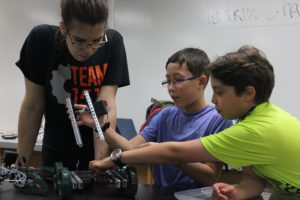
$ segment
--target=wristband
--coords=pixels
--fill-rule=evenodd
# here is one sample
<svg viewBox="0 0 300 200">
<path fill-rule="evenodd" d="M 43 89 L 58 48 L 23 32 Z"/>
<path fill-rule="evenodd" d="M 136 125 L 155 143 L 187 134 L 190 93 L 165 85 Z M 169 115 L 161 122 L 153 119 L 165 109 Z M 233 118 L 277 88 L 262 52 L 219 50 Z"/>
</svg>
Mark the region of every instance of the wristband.
<svg viewBox="0 0 300 200">
<path fill-rule="evenodd" d="M 106 122 L 101 128 L 103 133 L 104 132 L 106 132 L 104 131 L 110 127 L 110 122 Z"/>
<path fill-rule="evenodd" d="M 108 129 L 110 126 L 110 122 L 106 122 L 101 128 L 102 132 L 104 133 L 106 129 Z M 98 133 L 97 129 L 94 129 L 94 131 Z"/>
</svg>

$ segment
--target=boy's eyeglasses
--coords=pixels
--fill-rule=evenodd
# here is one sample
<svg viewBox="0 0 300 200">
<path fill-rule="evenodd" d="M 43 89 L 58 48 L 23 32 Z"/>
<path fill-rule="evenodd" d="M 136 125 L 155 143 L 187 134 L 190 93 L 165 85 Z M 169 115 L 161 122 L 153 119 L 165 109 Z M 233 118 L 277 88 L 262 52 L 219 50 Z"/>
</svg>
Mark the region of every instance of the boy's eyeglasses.
<svg viewBox="0 0 300 200">
<path fill-rule="evenodd" d="M 104 44 L 108 42 L 108 39 L 106 33 L 104 33 L 104 36 L 99 40 L 101 41 L 96 41 L 89 43 L 87 41 L 83 40 L 78 40 L 80 39 L 76 40 L 77 39 L 73 40 L 72 37 L 72 36 L 69 31 L 67 33 L 73 46 L 77 47 L 78 48 L 86 48 L 91 47 L 89 48 L 94 48 L 94 49 L 102 47 Z"/>
<path fill-rule="evenodd" d="M 197 78 L 201 76 L 198 75 L 197 76 L 193 76 L 188 78 L 176 79 L 169 80 L 165 80 L 161 82 L 162 86 L 164 87 L 171 86 L 169 85 L 173 84 L 173 86 L 177 86 L 181 84 L 183 82 L 188 80 L 192 80 Z"/>
</svg>

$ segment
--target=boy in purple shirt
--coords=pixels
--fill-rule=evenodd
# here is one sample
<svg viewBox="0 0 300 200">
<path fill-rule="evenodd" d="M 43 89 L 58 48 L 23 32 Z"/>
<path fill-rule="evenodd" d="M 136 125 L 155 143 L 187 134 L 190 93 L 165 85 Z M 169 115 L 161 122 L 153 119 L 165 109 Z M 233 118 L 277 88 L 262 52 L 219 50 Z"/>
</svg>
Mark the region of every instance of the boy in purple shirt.
<svg viewBox="0 0 300 200">
<path fill-rule="evenodd" d="M 108 127 L 104 132 L 107 142 L 112 149 L 121 148 L 123 151 L 137 148 L 148 142 L 185 141 L 200 138 L 220 131 L 232 125 L 231 121 L 225 120 L 219 115 L 214 107 L 207 104 L 204 97 L 204 90 L 207 84 L 209 77 L 209 73 L 205 71 L 205 67 L 209 64 L 209 59 L 205 52 L 199 49 L 193 48 L 186 48 L 177 52 L 170 57 L 166 64 L 166 80 L 162 82 L 162 85 L 167 87 L 169 94 L 176 106 L 166 108 L 153 118 L 149 124 L 144 128 L 142 132 L 129 141 L 121 136 L 112 129 Z M 176 187 L 180 189 L 207 186 L 215 182 L 219 175 L 222 166 L 221 162 L 202 163 L 187 163 L 175 165 L 155 165 L 153 173 L 154 181 L 156 185 L 167 187 Z M 94 126 L 88 113 L 81 113 L 78 123 L 79 125 L 86 124 L 84 125 Z M 74 105 L 78 108 L 83 108 L 83 105 Z M 155 145 L 153 142 L 149 144 Z"/>
</svg>

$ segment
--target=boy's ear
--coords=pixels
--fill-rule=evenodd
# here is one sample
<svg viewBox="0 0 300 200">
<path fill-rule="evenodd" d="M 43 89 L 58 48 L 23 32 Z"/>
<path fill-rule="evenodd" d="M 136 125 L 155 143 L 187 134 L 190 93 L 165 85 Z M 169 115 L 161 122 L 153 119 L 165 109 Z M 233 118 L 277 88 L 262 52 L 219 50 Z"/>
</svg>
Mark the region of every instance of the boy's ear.
<svg viewBox="0 0 300 200">
<path fill-rule="evenodd" d="M 208 80 L 206 75 L 202 75 L 199 77 L 200 83 L 200 85 L 204 86 L 203 87 L 204 89 L 207 85 Z"/>
<path fill-rule="evenodd" d="M 245 88 L 245 92 L 244 94 L 246 98 L 246 100 L 251 101 L 253 101 L 255 99 L 256 95 L 256 89 L 252 86 L 248 86 Z"/>
<path fill-rule="evenodd" d="M 67 29 L 63 21 L 60 21 L 60 26 L 59 26 L 61 34 L 65 37 L 67 36 Z"/>
</svg>

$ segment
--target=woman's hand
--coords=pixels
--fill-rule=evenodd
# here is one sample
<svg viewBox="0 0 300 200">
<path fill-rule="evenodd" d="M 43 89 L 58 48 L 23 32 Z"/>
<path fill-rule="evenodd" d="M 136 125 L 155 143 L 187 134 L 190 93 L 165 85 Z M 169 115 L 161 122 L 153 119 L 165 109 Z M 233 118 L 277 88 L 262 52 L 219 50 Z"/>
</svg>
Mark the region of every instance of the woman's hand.
<svg viewBox="0 0 300 200">
<path fill-rule="evenodd" d="M 84 125 L 88 126 L 92 128 L 95 128 L 95 124 L 93 119 L 89 111 L 88 110 L 87 106 L 82 104 L 74 104 L 74 108 L 75 112 L 77 112 L 76 116 L 77 124 L 80 125 Z"/>
<path fill-rule="evenodd" d="M 82 104 L 74 104 L 74 107 L 75 113 L 74 113 L 76 117 L 77 123 L 77 125 L 84 125 L 93 128 L 95 128 L 95 123 L 90 112 L 88 110 L 86 105 Z M 101 116 L 99 119 L 99 123 L 102 125 L 103 124 L 108 120 L 104 118 L 106 117 L 105 116 Z M 67 111 L 68 115 L 70 115 L 69 110 Z"/>
</svg>

